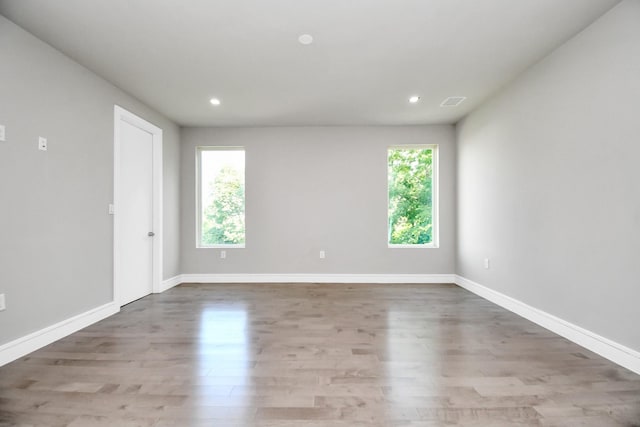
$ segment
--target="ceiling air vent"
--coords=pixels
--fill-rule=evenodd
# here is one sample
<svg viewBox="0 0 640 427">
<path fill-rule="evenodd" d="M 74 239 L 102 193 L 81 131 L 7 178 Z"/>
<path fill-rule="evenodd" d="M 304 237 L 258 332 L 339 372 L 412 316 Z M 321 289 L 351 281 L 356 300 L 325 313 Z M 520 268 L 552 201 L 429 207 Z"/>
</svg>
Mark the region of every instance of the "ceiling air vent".
<svg viewBox="0 0 640 427">
<path fill-rule="evenodd" d="M 456 96 L 452 97 L 449 97 L 444 100 L 440 105 L 442 107 L 450 107 L 457 106 L 461 103 L 467 98 L 465 97 Z"/>
</svg>

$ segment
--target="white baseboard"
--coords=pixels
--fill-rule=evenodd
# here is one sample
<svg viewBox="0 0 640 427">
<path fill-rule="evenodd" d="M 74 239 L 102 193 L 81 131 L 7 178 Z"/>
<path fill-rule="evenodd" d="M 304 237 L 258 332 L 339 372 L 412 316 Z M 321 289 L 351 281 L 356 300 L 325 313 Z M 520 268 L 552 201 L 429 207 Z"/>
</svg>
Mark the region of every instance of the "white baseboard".
<svg viewBox="0 0 640 427">
<path fill-rule="evenodd" d="M 529 305 L 499 292 L 460 276 L 456 275 L 455 280 L 456 284 L 474 293 L 557 334 L 607 359 L 640 375 L 640 352 L 634 350 L 616 342 Z"/>
<path fill-rule="evenodd" d="M 177 275 L 173 277 L 165 280 L 161 282 L 159 291 L 155 293 L 161 293 L 178 285 L 183 282 L 182 279 L 182 275 Z"/>
<path fill-rule="evenodd" d="M 75 316 L 0 346 L 0 367 L 56 341 L 92 324 L 104 319 L 116 313 L 120 310 L 116 303 L 111 302 Z"/>
<path fill-rule="evenodd" d="M 180 283 L 418 283 L 454 283 L 455 278 L 455 274 L 182 274 L 180 277 Z"/>
</svg>

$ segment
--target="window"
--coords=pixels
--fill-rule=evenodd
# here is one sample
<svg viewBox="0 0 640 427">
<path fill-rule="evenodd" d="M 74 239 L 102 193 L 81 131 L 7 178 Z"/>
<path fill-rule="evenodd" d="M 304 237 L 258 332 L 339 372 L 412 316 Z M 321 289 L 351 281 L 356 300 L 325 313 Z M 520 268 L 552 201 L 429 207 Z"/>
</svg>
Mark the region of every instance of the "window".
<svg viewBox="0 0 640 427">
<path fill-rule="evenodd" d="M 388 150 L 388 241 L 389 247 L 438 247 L 437 211 L 437 145 L 392 146 Z"/>
<path fill-rule="evenodd" d="M 197 147 L 197 247 L 205 248 L 210 247 L 245 247 L 245 152 L 243 147 Z"/>
</svg>

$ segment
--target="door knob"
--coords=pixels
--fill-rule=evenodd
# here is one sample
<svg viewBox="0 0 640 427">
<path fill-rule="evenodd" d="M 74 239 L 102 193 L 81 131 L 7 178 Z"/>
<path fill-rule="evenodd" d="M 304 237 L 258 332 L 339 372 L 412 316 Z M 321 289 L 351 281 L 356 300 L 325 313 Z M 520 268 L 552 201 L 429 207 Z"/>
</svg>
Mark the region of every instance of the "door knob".
<svg viewBox="0 0 640 427">
<path fill-rule="evenodd" d="M 155 236 L 155 233 L 151 231 L 149 233 L 148 231 L 148 236 L 151 237 Z"/>
</svg>

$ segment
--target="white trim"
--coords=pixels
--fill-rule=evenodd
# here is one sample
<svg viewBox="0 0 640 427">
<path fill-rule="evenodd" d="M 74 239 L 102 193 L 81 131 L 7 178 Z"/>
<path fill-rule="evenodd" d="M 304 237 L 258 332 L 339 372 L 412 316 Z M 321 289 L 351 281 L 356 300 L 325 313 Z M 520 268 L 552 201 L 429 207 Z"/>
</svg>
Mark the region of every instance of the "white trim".
<svg viewBox="0 0 640 427">
<path fill-rule="evenodd" d="M 54 342 L 71 334 L 119 312 L 119 308 L 115 303 L 111 302 L 75 316 L 0 346 L 0 367 Z"/>
<path fill-rule="evenodd" d="M 182 274 L 180 277 L 180 283 L 412 283 L 416 284 L 439 283 L 454 283 L 455 274 Z"/>
<path fill-rule="evenodd" d="M 640 352 L 634 350 L 616 342 L 541 310 L 461 276 L 455 275 L 455 283 L 467 290 L 541 326 L 609 360 L 640 375 Z"/>
<path fill-rule="evenodd" d="M 161 293 L 166 291 L 180 284 L 182 281 L 181 275 L 177 275 L 171 278 L 167 279 L 166 279 L 162 282 L 160 287 L 158 291 L 154 291 L 154 293 Z"/>
<path fill-rule="evenodd" d="M 244 242 L 243 244 L 219 244 L 203 246 L 198 246 L 195 248 L 200 249 L 243 249 L 246 247 Z"/>
<path fill-rule="evenodd" d="M 113 202 L 115 208 L 114 223 L 114 251 L 113 260 L 114 264 L 113 295 L 113 301 L 121 306 L 119 286 L 120 242 L 119 236 L 121 227 L 118 212 L 118 206 L 120 198 L 120 140 L 121 133 L 120 126 L 123 121 L 146 131 L 152 135 L 153 158 L 153 228 L 154 235 L 153 242 L 152 293 L 161 293 L 163 259 L 163 171 L 162 167 L 163 159 L 162 149 L 163 143 L 163 131 L 158 127 L 117 105 L 114 105 L 114 195 Z"/>
<path fill-rule="evenodd" d="M 391 249 L 438 249 L 439 247 L 432 242 L 433 243 L 421 244 L 388 244 L 388 248 Z"/>
<path fill-rule="evenodd" d="M 163 272 L 163 180 L 163 130 L 152 125 L 151 126 L 153 138 L 153 216 L 153 230 L 155 234 L 153 241 L 153 248 L 152 293 L 159 293 L 162 284 Z"/>
</svg>

